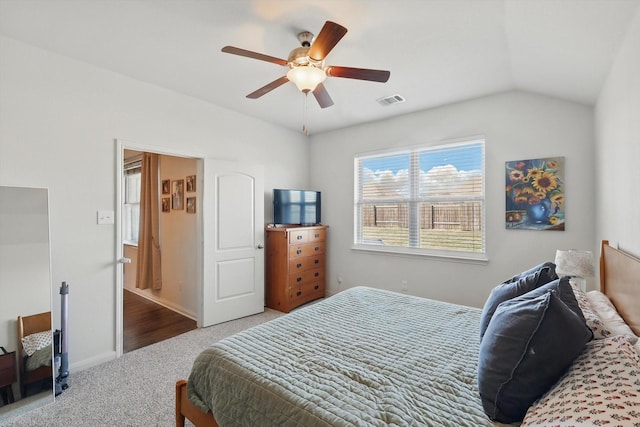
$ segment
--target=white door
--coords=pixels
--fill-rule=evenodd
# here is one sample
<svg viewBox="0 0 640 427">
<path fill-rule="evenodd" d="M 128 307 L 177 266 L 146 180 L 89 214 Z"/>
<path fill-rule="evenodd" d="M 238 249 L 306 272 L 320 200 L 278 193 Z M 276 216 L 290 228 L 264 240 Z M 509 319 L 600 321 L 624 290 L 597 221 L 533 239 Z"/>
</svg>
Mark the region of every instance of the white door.
<svg viewBox="0 0 640 427">
<path fill-rule="evenodd" d="M 263 168 L 259 166 L 249 166 L 206 158 L 204 162 L 203 223 L 203 287 L 202 310 L 198 325 L 204 327 L 235 319 L 264 311 L 264 212 Z"/>
</svg>

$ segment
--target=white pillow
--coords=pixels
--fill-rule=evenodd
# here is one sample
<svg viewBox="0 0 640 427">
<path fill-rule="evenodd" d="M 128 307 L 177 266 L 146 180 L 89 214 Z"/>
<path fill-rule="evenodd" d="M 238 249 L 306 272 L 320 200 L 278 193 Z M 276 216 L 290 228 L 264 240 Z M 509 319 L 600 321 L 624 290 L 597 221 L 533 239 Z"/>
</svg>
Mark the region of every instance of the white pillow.
<svg viewBox="0 0 640 427">
<path fill-rule="evenodd" d="M 585 292 L 572 283 L 570 283 L 579 306 L 585 319 L 587 325 L 592 331 L 595 339 L 601 339 L 613 336 L 613 334 L 605 325 L 605 324 L 591 305 Z"/>
<path fill-rule="evenodd" d="M 28 356 L 33 355 L 36 351 L 46 347 L 47 346 L 52 344 L 52 330 L 32 334 L 22 338 L 22 343 L 23 349 Z"/>
<path fill-rule="evenodd" d="M 612 335 L 629 335 L 632 339 L 631 341 L 634 345 L 638 340 L 638 338 L 618 313 L 615 307 L 607 296 L 599 291 L 595 290 L 586 293 L 589 302 L 604 324 L 606 329 L 612 332 Z"/>
</svg>

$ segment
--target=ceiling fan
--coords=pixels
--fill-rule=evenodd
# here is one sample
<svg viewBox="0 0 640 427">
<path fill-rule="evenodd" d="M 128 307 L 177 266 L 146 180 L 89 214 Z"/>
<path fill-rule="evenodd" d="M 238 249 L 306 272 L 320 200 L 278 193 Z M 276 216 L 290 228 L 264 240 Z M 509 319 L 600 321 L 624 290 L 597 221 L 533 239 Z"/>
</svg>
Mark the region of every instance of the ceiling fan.
<svg viewBox="0 0 640 427">
<path fill-rule="evenodd" d="M 314 42 L 312 33 L 305 31 L 298 34 L 298 39 L 302 46 L 291 51 L 287 60 L 231 46 L 222 47 L 222 52 L 238 55 L 269 62 L 290 68 L 287 74 L 275 80 L 247 95 L 247 98 L 256 99 L 266 94 L 289 81 L 293 81 L 301 92 L 306 93 L 312 92 L 321 108 L 325 108 L 334 104 L 322 82 L 328 76 L 380 82 L 386 82 L 390 75 L 390 71 L 356 68 L 330 65 L 325 66 L 324 61 L 326 57 L 347 32 L 346 28 L 334 22 L 326 21 Z"/>
</svg>

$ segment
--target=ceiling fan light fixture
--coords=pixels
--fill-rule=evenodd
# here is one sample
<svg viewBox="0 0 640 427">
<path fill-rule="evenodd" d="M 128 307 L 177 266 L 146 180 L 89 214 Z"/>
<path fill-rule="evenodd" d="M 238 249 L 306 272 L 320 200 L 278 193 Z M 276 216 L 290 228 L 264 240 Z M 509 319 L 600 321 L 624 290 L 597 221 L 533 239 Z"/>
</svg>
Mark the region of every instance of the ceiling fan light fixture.
<svg viewBox="0 0 640 427">
<path fill-rule="evenodd" d="M 307 93 L 314 90 L 318 84 L 322 83 L 326 78 L 325 72 L 321 69 L 311 65 L 306 66 L 300 66 L 291 68 L 287 73 L 287 78 L 296 85 L 299 90 L 304 93 Z"/>
</svg>

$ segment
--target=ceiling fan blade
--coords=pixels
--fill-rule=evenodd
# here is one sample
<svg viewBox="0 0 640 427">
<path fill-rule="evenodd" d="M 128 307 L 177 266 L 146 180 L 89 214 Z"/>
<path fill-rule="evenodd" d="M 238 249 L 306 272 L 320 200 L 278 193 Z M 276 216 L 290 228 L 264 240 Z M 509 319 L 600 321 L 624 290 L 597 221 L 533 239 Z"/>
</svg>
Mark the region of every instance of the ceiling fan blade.
<svg viewBox="0 0 640 427">
<path fill-rule="evenodd" d="M 334 105 L 334 103 L 323 84 L 321 83 L 317 85 L 316 89 L 314 89 L 313 94 L 321 108 L 326 108 Z"/>
<path fill-rule="evenodd" d="M 315 61 L 323 61 L 328 54 L 346 33 L 347 29 L 340 25 L 331 21 L 326 21 L 323 27 L 310 48 L 308 52 L 308 57 Z"/>
<path fill-rule="evenodd" d="M 285 76 L 279 78 L 249 94 L 245 97 L 252 99 L 256 99 L 279 87 L 290 80 Z"/>
<path fill-rule="evenodd" d="M 263 54 L 239 48 L 231 46 L 226 46 L 222 48 L 222 52 L 228 53 L 232 54 L 260 60 L 280 65 L 286 66 L 288 63 L 286 60 Z"/>
<path fill-rule="evenodd" d="M 385 70 L 378 70 L 357 68 L 338 66 L 327 66 L 325 69 L 327 76 L 365 80 L 377 82 L 387 82 L 390 76 L 390 72 Z"/>
</svg>

